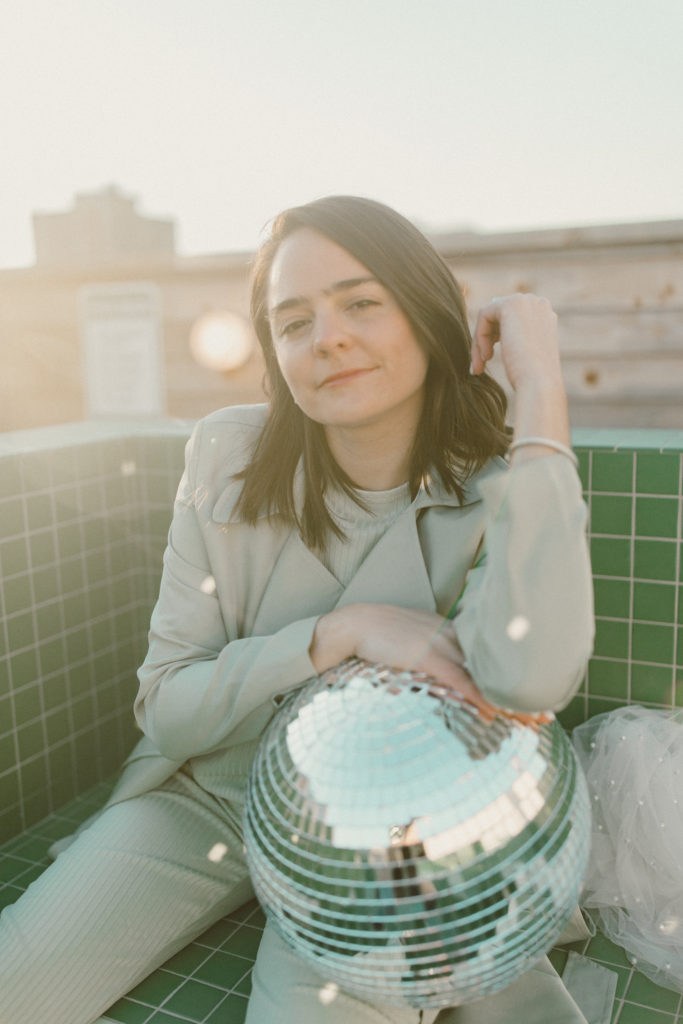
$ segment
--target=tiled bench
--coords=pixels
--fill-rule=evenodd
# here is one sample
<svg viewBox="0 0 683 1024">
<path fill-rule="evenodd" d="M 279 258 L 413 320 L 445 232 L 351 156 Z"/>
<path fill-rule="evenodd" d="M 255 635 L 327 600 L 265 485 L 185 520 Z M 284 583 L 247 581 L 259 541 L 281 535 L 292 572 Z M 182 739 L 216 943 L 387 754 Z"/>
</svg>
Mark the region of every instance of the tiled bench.
<svg viewBox="0 0 683 1024">
<path fill-rule="evenodd" d="M 84 425 L 0 437 L 0 800 L 0 894 L 0 906 L 13 902 L 48 863 L 47 850 L 53 840 L 69 833 L 105 799 L 118 764 L 136 739 L 130 709 L 135 690 L 135 668 L 143 655 L 149 616 L 156 592 L 172 497 L 182 466 L 182 448 L 189 429 L 182 424 L 130 427 Z M 681 514 L 683 435 L 679 433 L 575 431 L 574 439 L 590 509 L 597 624 L 596 648 L 582 690 L 560 718 L 568 729 L 597 713 L 631 702 L 666 708 L 683 705 L 683 587 Z M 240 1024 L 246 1011 L 250 972 L 263 924 L 261 909 L 253 902 L 219 922 L 110 1009 L 107 1019 L 125 1024 Z M 623 950 L 600 935 L 574 949 L 616 970 L 619 980 L 612 1024 L 683 1024 L 682 996 L 654 985 L 632 968 Z M 567 949 L 550 953 L 556 968 L 562 970 Z"/>
</svg>

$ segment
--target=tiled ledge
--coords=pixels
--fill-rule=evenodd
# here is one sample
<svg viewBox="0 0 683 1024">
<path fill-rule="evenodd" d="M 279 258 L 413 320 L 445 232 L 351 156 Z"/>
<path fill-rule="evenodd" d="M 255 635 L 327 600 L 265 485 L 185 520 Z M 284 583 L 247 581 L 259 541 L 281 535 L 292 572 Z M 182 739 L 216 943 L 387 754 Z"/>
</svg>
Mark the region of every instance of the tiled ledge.
<svg viewBox="0 0 683 1024">
<path fill-rule="evenodd" d="M 0 433 L 0 456 L 53 450 L 126 438 L 143 437 L 154 438 L 163 437 L 188 436 L 192 425 L 190 421 L 175 419 L 123 419 L 112 419 L 92 420 L 58 425 L 51 427 L 22 430 Z"/>
<path fill-rule="evenodd" d="M 174 493 L 182 470 L 184 444 L 191 425 L 173 421 L 85 423 L 0 435 L 0 836 L 6 838 L 36 822 L 117 769 L 136 737 L 131 711 L 136 685 L 136 669 L 144 655 L 151 608 L 155 600 Z"/>
<path fill-rule="evenodd" d="M 617 451 L 638 450 L 681 453 L 683 449 L 683 431 L 677 430 L 654 429 L 600 428 L 574 428 L 572 432 L 572 443 L 575 448 L 595 449 Z"/>
<path fill-rule="evenodd" d="M 136 669 L 144 654 L 149 617 L 156 595 L 173 495 L 182 469 L 183 447 L 191 425 L 183 421 L 127 421 L 87 422 L 0 436 L 0 835 L 11 837 L 113 772 L 136 738 L 130 709 L 136 688 Z M 669 431 L 581 430 L 572 435 L 590 513 L 597 630 L 595 651 L 582 690 L 561 716 L 569 727 L 596 713 L 633 701 L 665 708 L 683 704 L 683 587 L 681 517 L 683 434 Z"/>
<path fill-rule="evenodd" d="M 570 726 L 619 705 L 633 702 L 664 708 L 683 705 L 683 537 L 682 533 L 683 483 L 683 433 L 667 431 L 577 430 L 572 434 L 590 516 L 589 524 L 596 616 L 596 641 L 584 688 L 562 715 L 564 723 Z"/>
<path fill-rule="evenodd" d="M 135 739 L 131 712 L 136 669 L 144 653 L 150 611 L 156 592 L 173 494 L 182 469 L 183 447 L 190 425 L 180 421 L 83 423 L 0 436 L 0 840 L 15 836 L 0 852 L 0 906 L 13 901 L 46 864 L 46 849 L 56 837 L 67 833 L 105 798 L 106 783 Z M 590 513 L 597 624 L 596 648 L 581 692 L 561 717 L 570 727 L 591 715 L 633 701 L 660 707 L 683 705 L 683 585 L 682 554 L 683 434 L 667 431 L 578 430 L 572 435 Z M 243 1021 L 253 959 L 262 924 L 262 913 L 252 904 L 217 924 L 113 1007 L 107 1018 L 125 1024 L 214 1024 Z M 612 1024 L 683 1024 L 682 997 L 653 985 L 631 967 L 620 949 L 598 936 L 577 950 L 617 970 L 619 980 Z M 557 951 L 550 956 L 560 970 L 567 952 Z"/>
</svg>

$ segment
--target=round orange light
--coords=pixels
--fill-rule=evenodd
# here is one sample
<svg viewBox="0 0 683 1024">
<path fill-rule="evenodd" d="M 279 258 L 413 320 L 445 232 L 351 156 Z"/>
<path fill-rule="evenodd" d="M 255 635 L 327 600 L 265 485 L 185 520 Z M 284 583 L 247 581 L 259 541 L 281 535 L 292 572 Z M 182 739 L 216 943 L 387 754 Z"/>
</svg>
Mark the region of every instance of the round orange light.
<svg viewBox="0 0 683 1024">
<path fill-rule="evenodd" d="M 251 356 L 254 345 L 251 329 L 246 320 L 237 314 L 226 311 L 214 311 L 202 315 L 193 325 L 190 336 L 190 349 L 194 358 L 199 365 L 214 371 L 228 373 L 236 370 L 243 366 Z"/>
</svg>

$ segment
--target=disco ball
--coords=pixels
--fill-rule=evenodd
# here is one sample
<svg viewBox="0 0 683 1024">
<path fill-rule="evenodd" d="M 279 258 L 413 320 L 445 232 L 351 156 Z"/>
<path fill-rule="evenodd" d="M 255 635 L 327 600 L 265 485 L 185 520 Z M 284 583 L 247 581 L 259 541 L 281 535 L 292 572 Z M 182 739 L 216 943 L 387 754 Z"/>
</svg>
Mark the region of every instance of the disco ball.
<svg viewBox="0 0 683 1024">
<path fill-rule="evenodd" d="M 526 726 L 502 712 L 488 721 L 471 706 L 437 688 L 427 677 L 352 659 L 308 683 L 284 705 L 262 738 L 250 775 L 245 816 L 245 845 L 254 887 L 271 923 L 295 952 L 326 979 L 369 1001 L 416 1008 L 454 1006 L 480 998 L 505 987 L 547 952 L 563 931 L 577 902 L 589 850 L 590 821 L 586 786 L 571 745 L 558 724 Z"/>
</svg>

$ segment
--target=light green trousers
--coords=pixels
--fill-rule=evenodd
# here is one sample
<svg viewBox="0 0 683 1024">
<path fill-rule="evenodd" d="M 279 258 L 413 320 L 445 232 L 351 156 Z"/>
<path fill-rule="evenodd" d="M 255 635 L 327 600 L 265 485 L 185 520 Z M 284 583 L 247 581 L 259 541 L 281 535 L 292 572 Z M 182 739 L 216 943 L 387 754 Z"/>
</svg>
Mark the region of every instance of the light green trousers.
<svg viewBox="0 0 683 1024">
<path fill-rule="evenodd" d="M 243 856 L 239 813 L 198 786 L 190 776 L 180 772 L 159 789 L 108 808 L 29 888 L 24 895 L 0 916 L 0 1024 L 92 1024 L 102 1018 L 109 1006 L 220 918 L 237 908 L 253 895 Z M 437 1011 L 400 1010 L 367 1003 L 339 991 L 296 958 L 267 926 L 255 966 L 246 1024 L 434 1024 Z M 547 960 L 503 992 L 472 1005 L 440 1013 L 437 1024 L 586 1024 Z"/>
</svg>

